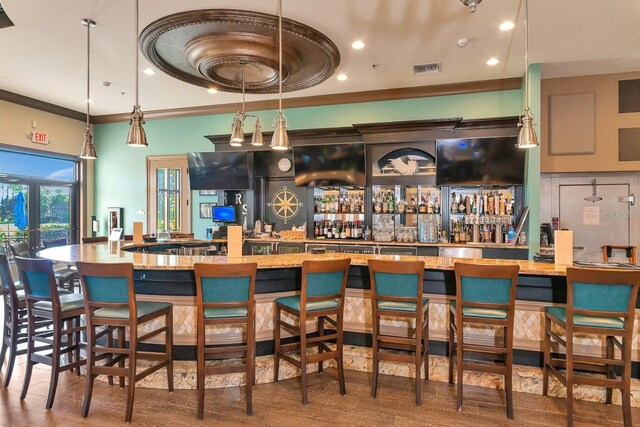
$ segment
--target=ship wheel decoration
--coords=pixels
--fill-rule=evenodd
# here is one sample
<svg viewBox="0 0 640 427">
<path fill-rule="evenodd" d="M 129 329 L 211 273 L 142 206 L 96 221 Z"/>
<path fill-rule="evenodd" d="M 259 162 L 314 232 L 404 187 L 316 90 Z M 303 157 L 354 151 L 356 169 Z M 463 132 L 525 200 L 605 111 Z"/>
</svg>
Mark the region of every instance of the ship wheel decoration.
<svg viewBox="0 0 640 427">
<path fill-rule="evenodd" d="M 298 214 L 299 210 L 303 205 L 296 194 L 284 186 L 281 190 L 274 195 L 271 203 L 266 204 L 271 207 L 274 214 L 286 224 L 288 220 L 292 219 Z"/>
</svg>

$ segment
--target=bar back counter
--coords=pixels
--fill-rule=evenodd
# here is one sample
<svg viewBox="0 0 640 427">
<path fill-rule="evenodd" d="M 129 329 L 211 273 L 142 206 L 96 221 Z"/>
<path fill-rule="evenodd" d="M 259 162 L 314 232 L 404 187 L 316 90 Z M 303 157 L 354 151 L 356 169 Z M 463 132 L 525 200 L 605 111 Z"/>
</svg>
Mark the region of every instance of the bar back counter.
<svg viewBox="0 0 640 427">
<path fill-rule="evenodd" d="M 453 268 L 455 261 L 497 265 L 514 264 L 521 267 L 517 285 L 514 336 L 514 390 L 538 394 L 542 393 L 542 345 L 544 333 L 544 306 L 566 304 L 566 267 L 521 260 L 463 259 L 437 257 L 357 254 L 290 254 L 229 258 L 225 256 L 195 256 L 139 253 L 140 245 L 111 242 L 58 247 L 42 250 L 37 255 L 61 263 L 88 262 L 133 262 L 136 294 L 139 301 L 166 301 L 174 303 L 175 388 L 195 388 L 196 327 L 194 263 L 199 262 L 223 264 L 253 262 L 258 264 L 255 292 L 256 307 L 257 383 L 271 382 L 273 378 L 273 360 L 274 300 L 300 291 L 302 261 L 351 258 L 346 294 L 344 319 L 345 369 L 371 371 L 371 309 L 369 276 L 367 265 L 369 259 L 394 260 L 420 260 L 425 262 L 423 290 L 430 303 L 430 379 L 437 381 L 447 381 L 447 360 L 445 356 L 448 337 L 448 312 L 450 299 L 455 298 L 455 279 Z M 207 343 L 224 344 L 237 341 L 241 330 L 231 327 L 207 329 Z M 588 355 L 601 355 L 602 346 L 597 336 L 581 335 L 574 339 L 575 351 Z M 242 373 L 207 377 L 206 388 L 240 385 L 244 380 Z M 492 343 L 501 337 L 501 332 L 490 328 L 473 328 L 464 335 L 481 343 Z M 401 319 L 386 319 L 380 329 L 386 333 L 405 336 L 414 326 Z M 413 366 L 384 362 L 380 373 L 413 377 Z M 503 383 L 491 374 L 474 375 L 464 379 L 466 384 L 493 387 Z M 575 395 L 583 399 L 604 401 L 605 391 L 580 385 Z M 640 390 L 638 378 L 638 343 L 636 337 L 632 350 L 634 389 Z M 141 382 L 141 386 L 163 388 L 167 382 L 161 373 Z M 280 366 L 280 379 L 300 375 L 288 363 Z M 564 388 L 555 380 L 550 383 L 549 395 L 564 395 Z M 640 407 L 640 396 L 635 392 L 631 404 Z M 308 323 L 308 331 L 315 331 L 316 326 Z"/>
</svg>

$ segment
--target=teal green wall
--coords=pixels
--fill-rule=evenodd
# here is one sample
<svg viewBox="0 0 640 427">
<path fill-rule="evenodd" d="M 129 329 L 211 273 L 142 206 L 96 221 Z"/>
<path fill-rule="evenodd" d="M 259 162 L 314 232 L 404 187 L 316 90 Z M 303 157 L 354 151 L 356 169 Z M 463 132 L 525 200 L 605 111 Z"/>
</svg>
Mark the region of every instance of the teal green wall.
<svg viewBox="0 0 640 427">
<path fill-rule="evenodd" d="M 132 233 L 132 221 L 146 222 L 146 157 L 156 155 L 183 154 L 189 152 L 214 151 L 214 146 L 203 136 L 229 133 L 233 114 L 151 120 L 146 123 L 145 128 L 150 146 L 145 149 L 129 148 L 125 144 L 129 123 L 102 124 L 95 127 L 95 140 L 98 158 L 95 162 L 95 210 L 98 218 L 106 224 L 106 211 L 108 207 L 124 207 L 124 233 Z M 387 101 L 287 109 L 285 99 L 285 111 L 291 129 L 301 129 L 350 126 L 355 123 L 368 123 L 458 117 L 469 119 L 520 115 L 521 111 L 521 90 L 508 90 L 482 93 Z M 196 237 L 204 238 L 204 227 L 211 221 L 199 219 L 199 203 L 212 201 L 213 197 L 201 196 L 193 191 L 192 200 L 192 226 Z M 257 112 L 265 130 L 272 124 L 275 110 Z M 539 168 L 538 164 L 536 185 L 539 193 Z M 142 209 L 145 214 L 135 214 Z"/>
<path fill-rule="evenodd" d="M 541 196 L 540 187 L 540 147 L 527 149 L 527 174 L 525 200 L 530 209 L 528 221 L 527 234 L 527 238 L 529 246 L 529 258 L 532 259 L 534 254 L 540 250 L 540 200 Z M 541 69 L 540 64 L 532 64 L 529 68 L 529 86 L 530 109 L 534 119 L 534 127 L 540 142 L 541 137 L 540 121 L 541 119 Z M 523 86 L 522 97 L 523 106 L 525 105 L 524 94 L 524 88 Z"/>
</svg>

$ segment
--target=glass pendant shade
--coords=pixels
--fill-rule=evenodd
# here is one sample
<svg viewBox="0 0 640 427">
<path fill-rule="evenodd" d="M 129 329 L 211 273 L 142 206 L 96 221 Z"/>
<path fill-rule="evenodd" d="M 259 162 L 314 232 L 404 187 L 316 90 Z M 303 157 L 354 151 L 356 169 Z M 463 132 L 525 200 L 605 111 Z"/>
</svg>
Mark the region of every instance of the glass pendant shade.
<svg viewBox="0 0 640 427">
<path fill-rule="evenodd" d="M 254 146 L 263 146 L 264 144 L 259 118 L 256 118 L 254 133 L 253 132 L 251 143 Z"/>
<path fill-rule="evenodd" d="M 93 141 L 93 136 L 91 130 L 89 126 L 87 126 L 84 134 L 84 138 L 79 157 L 83 159 L 96 159 L 97 157 L 95 147 Z"/>
<path fill-rule="evenodd" d="M 280 111 L 276 117 L 274 125 L 274 130 L 270 147 L 274 150 L 288 150 L 290 147 L 289 143 L 289 139 L 286 131 L 287 125 L 287 120 L 282 111 Z"/>
<path fill-rule="evenodd" d="M 529 113 L 528 108 L 521 118 L 520 129 L 517 142 L 517 146 L 520 148 L 532 148 L 538 146 L 539 144 L 535 130 L 533 127 L 533 119 Z"/>
<path fill-rule="evenodd" d="M 232 129 L 230 141 L 230 145 L 237 147 L 241 146 L 244 140 L 244 136 L 242 116 L 240 112 L 238 112 L 235 117 L 232 124 Z"/>
<path fill-rule="evenodd" d="M 146 147 L 148 146 L 146 134 L 142 125 L 145 123 L 143 114 L 140 109 L 140 105 L 135 105 L 130 117 L 130 127 L 127 138 L 127 145 L 133 147 Z"/>
</svg>

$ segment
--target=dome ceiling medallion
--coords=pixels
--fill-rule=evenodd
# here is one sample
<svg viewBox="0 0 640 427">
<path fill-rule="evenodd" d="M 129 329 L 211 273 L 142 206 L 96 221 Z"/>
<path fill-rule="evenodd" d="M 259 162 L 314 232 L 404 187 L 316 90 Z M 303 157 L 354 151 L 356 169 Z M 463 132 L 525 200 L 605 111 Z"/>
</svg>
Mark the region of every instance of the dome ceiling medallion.
<svg viewBox="0 0 640 427">
<path fill-rule="evenodd" d="M 142 32 L 139 39 L 140 48 L 147 59 L 164 72 L 182 81 L 208 88 L 214 87 L 222 91 L 241 93 L 242 87 L 242 64 L 246 64 L 245 73 L 245 92 L 256 94 L 278 93 L 278 63 L 277 16 L 253 11 L 221 9 L 212 9 L 182 12 L 164 17 L 148 25 Z M 283 18 L 283 91 L 288 92 L 308 88 L 319 84 L 331 76 L 339 65 L 340 55 L 338 48 L 328 37 L 316 30 L 299 22 Z"/>
</svg>

